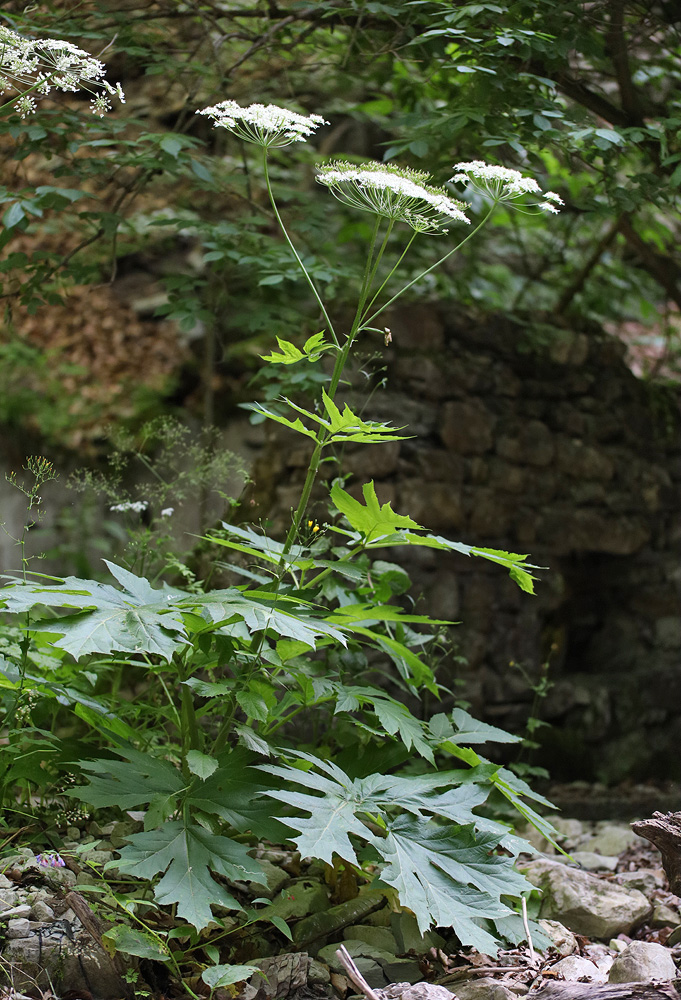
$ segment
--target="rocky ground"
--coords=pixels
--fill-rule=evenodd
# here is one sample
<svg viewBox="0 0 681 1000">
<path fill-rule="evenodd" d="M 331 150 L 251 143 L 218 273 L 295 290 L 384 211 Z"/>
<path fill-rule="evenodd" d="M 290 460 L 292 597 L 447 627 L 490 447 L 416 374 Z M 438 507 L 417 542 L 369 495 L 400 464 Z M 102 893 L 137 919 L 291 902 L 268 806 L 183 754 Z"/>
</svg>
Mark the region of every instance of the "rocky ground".
<svg viewBox="0 0 681 1000">
<path fill-rule="evenodd" d="M 554 821 L 566 856 L 559 854 L 531 828 L 520 832 L 537 847 L 534 855 L 522 855 L 518 864 L 542 894 L 530 901 L 531 937 L 491 957 L 458 946 L 452 931 L 444 927 L 421 935 L 410 913 L 392 912 L 381 895 L 317 863 L 308 864 L 289 851 L 261 851 L 269 882 L 268 922 L 242 929 L 233 921 L 234 961 L 258 965 L 267 974 L 215 993 L 217 1000 L 237 996 L 238 1000 L 345 1000 L 357 991 L 336 951 L 343 943 L 376 1000 L 395 1000 L 401 993 L 396 984 L 424 984 L 401 994 L 401 1000 L 512 1000 L 516 998 L 673 996 L 681 950 L 681 900 L 670 892 L 658 850 L 632 832 L 629 824 L 559 818 Z M 100 868 L 136 826 L 132 820 L 103 827 L 69 828 L 62 852 L 69 867 L 45 869 L 28 847 L 3 860 L 0 890 L 1 963 L 5 978 L 4 996 L 41 998 L 51 994 L 70 1000 L 110 1000 L 132 996 L 182 997 L 162 962 L 110 954 L 100 944 L 108 924 L 92 912 Z M 293 932 L 292 943 L 274 931 L 271 916 L 284 918 Z M 262 897 L 262 887 L 243 885 L 242 892 Z M 208 991 L 196 976 L 187 980 L 198 993 Z M 442 986 L 448 993 L 427 996 L 431 985 Z M 227 912 L 215 916 L 229 927 Z"/>
</svg>

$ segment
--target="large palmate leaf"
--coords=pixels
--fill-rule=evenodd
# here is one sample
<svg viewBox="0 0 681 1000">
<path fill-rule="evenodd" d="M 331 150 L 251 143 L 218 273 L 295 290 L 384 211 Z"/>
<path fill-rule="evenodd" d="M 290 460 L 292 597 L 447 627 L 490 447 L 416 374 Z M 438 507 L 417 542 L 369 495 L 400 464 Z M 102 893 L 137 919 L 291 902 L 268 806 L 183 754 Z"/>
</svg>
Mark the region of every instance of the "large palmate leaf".
<svg viewBox="0 0 681 1000">
<path fill-rule="evenodd" d="M 175 605 L 175 599 L 181 592 L 168 589 L 156 590 L 144 580 L 107 561 L 107 566 L 124 589 L 119 590 L 110 585 L 72 577 L 53 585 L 17 582 L 0 591 L 0 598 L 10 612 L 28 611 L 37 606 L 47 606 L 79 609 L 80 614 L 63 616 L 58 619 L 33 623 L 34 630 L 62 635 L 53 645 L 66 650 L 77 659 L 91 652 L 109 653 L 115 651 L 134 653 L 143 652 L 157 654 L 169 661 L 175 651 L 186 643 L 186 633 L 180 610 Z"/>
<path fill-rule="evenodd" d="M 346 646 L 348 641 L 342 631 L 310 612 L 308 604 L 281 596 L 274 600 L 267 592 L 253 591 L 242 592 L 234 588 L 213 591 L 193 599 L 194 609 L 201 612 L 208 620 L 214 623 L 231 620 L 236 616 L 242 619 L 251 633 L 272 629 L 279 636 L 302 642 L 314 648 L 317 636 L 325 636 Z"/>
<path fill-rule="evenodd" d="M 387 545 L 412 545 L 428 547 L 483 558 L 494 562 L 507 569 L 512 579 L 526 592 L 533 593 L 533 577 L 530 571 L 539 567 L 527 563 L 527 556 L 498 550 L 471 546 L 431 534 L 415 534 L 426 530 L 407 516 L 396 514 L 389 504 L 379 505 L 373 482 L 363 485 L 365 505 L 352 497 L 336 483 L 330 491 L 331 499 L 339 511 L 344 515 L 354 531 L 354 537 L 365 548 L 380 548 Z M 347 535 L 347 530 L 336 528 L 335 530 Z"/>
<path fill-rule="evenodd" d="M 170 763 L 151 754 L 141 752 L 129 745 L 120 746 L 116 751 L 125 760 L 105 759 L 81 762 L 81 769 L 90 775 L 88 784 L 71 789 L 65 793 L 98 808 L 117 806 L 123 809 L 130 809 L 150 802 L 161 795 L 169 799 L 181 792 L 186 785 L 179 770 Z"/>
<path fill-rule="evenodd" d="M 261 403 L 252 403 L 242 404 L 244 408 L 282 424 L 317 441 L 320 431 L 327 435 L 324 441 L 325 445 L 342 442 L 377 443 L 394 440 L 404 440 L 406 436 L 396 434 L 395 431 L 403 428 L 394 428 L 389 424 L 372 421 L 366 421 L 352 411 L 347 404 L 341 411 L 322 387 L 322 403 L 326 416 L 307 410 L 286 397 L 283 401 L 292 409 L 307 418 L 310 422 L 318 425 L 319 430 L 313 430 L 305 426 L 299 418 L 291 420 Z"/>
<path fill-rule="evenodd" d="M 286 822 L 300 832 L 293 840 L 302 854 L 331 861 L 334 854 L 356 864 L 356 851 L 350 835 L 370 843 L 384 862 L 378 878 L 398 891 L 401 904 L 414 912 L 422 930 L 434 923 L 454 928 L 461 941 L 489 953 L 496 952 L 497 943 L 479 921 L 510 915 L 511 911 L 501 900 L 501 896 L 518 896 L 531 887 L 513 867 L 513 858 L 494 854 L 506 830 L 481 829 L 486 822 L 471 811 L 484 802 L 498 768 L 483 763 L 479 771 L 480 789 L 475 782 L 475 771 L 407 777 L 375 774 L 353 780 L 333 763 L 300 751 L 291 753 L 316 767 L 316 771 L 266 764 L 258 768 L 306 788 L 307 792 L 271 790 L 267 794 L 306 814 L 302 817 L 286 817 Z M 386 836 L 375 835 L 376 823 L 385 825 Z M 455 819 L 455 824 L 441 825 L 441 818 Z"/>
<path fill-rule="evenodd" d="M 519 895 L 531 888 L 527 881 L 513 869 L 511 859 L 489 854 L 494 837 L 475 836 L 471 827 L 438 827 L 401 815 L 389 825 L 389 832 L 386 838 L 373 837 L 372 843 L 387 863 L 380 872 L 380 880 L 396 889 L 401 902 L 414 912 L 421 930 L 425 931 L 433 924 L 452 927 L 463 945 L 470 945 L 487 954 L 496 954 L 498 945 L 494 938 L 480 927 L 476 920 L 506 916 L 513 912 L 500 899 L 501 895 Z"/>
<path fill-rule="evenodd" d="M 362 487 L 365 504 L 355 499 L 336 483 L 331 488 L 330 497 L 337 509 L 343 514 L 354 529 L 359 532 L 365 543 L 377 538 L 384 538 L 401 529 L 421 529 L 420 525 L 408 516 L 396 514 L 392 509 L 390 503 L 379 504 L 373 482 L 369 482 Z"/>
<path fill-rule="evenodd" d="M 119 870 L 143 879 L 152 879 L 160 873 L 164 873 L 154 890 L 156 900 L 160 905 L 177 904 L 177 914 L 200 930 L 209 924 L 213 918 L 210 904 L 217 904 L 233 909 L 241 909 L 240 904 L 225 888 L 212 877 L 211 871 L 233 881 L 247 879 L 266 884 L 265 877 L 260 867 L 248 854 L 248 847 L 226 837 L 211 834 L 196 824 L 175 820 L 166 823 L 157 830 L 131 835 L 128 843 L 120 852 L 120 858 L 111 863 Z"/>
<path fill-rule="evenodd" d="M 432 763 L 434 762 L 432 747 L 424 735 L 424 724 L 414 717 L 406 706 L 378 689 L 358 686 L 340 686 L 335 709 L 336 714 L 343 711 L 350 712 L 367 705 L 371 707 L 384 731 L 391 736 L 398 735 L 408 750 L 413 748 Z"/>
<path fill-rule="evenodd" d="M 217 815 L 240 833 L 252 833 L 255 837 L 264 838 L 276 843 L 290 836 L 290 827 L 272 817 L 273 804 L 265 794 L 268 789 L 256 780 L 252 764 L 255 756 L 243 748 L 237 748 L 213 758 L 218 767 L 191 795 L 190 801 L 193 806 L 205 812 Z"/>
</svg>

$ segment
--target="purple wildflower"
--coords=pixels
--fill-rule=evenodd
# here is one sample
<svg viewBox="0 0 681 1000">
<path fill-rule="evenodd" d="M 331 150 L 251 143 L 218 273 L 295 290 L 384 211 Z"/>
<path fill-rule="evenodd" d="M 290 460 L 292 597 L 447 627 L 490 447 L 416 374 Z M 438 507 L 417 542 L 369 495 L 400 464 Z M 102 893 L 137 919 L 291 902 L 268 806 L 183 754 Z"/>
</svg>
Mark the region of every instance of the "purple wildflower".
<svg viewBox="0 0 681 1000">
<path fill-rule="evenodd" d="M 49 852 L 51 853 L 37 855 L 36 858 L 39 864 L 45 867 L 60 868 L 65 867 L 65 862 L 61 856 L 56 852 Z"/>
</svg>

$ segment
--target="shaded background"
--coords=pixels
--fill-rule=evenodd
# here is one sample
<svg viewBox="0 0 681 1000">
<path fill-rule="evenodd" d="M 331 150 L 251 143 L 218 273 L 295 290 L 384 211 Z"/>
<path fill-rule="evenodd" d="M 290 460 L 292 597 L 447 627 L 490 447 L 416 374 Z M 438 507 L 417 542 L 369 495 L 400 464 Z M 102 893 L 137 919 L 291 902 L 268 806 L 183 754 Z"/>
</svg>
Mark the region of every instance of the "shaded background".
<svg viewBox="0 0 681 1000">
<path fill-rule="evenodd" d="M 102 56 L 127 97 L 106 119 L 92 119 L 79 95 L 44 103 L 30 120 L 9 116 L 0 124 L 3 324 L 0 333 L 0 425 L 4 471 L 20 470 L 28 454 L 47 454 L 62 475 L 44 490 L 45 514 L 28 537 L 33 551 L 48 553 L 41 570 L 98 575 L 100 558 L 121 552 L 125 522 L 109 510 L 115 500 L 138 499 L 146 488 L 145 462 L 163 451 L 163 441 L 141 430 L 147 421 L 174 414 L 190 432 L 162 458 L 170 490 L 147 515 L 151 532 L 169 533 L 191 556 L 199 533 L 221 516 L 269 519 L 282 532 L 307 458 L 304 449 L 248 422 L 238 403 L 278 392 L 257 371 L 274 335 L 299 340 L 319 330 L 319 318 L 266 204 L 257 152 L 211 126 L 195 111 L 223 99 L 277 103 L 329 119 L 312 142 L 273 157 L 272 172 L 285 217 L 325 298 L 340 317 L 351 301 L 371 220 L 338 206 L 314 181 L 314 162 L 335 156 L 385 158 L 428 171 L 443 184 L 457 161 L 484 158 L 529 172 L 567 202 L 559 218 L 497 214 L 492 225 L 386 318 L 394 345 L 366 337 L 348 394 L 369 397 L 367 413 L 407 424 L 417 439 L 343 457 L 357 482 L 374 477 L 380 497 L 430 528 L 465 542 L 528 551 L 543 570 L 536 598 L 523 596 L 498 574 L 454 557 L 446 564 L 413 554 L 414 593 L 431 614 L 463 622 L 451 634 L 438 674 L 482 717 L 519 731 L 534 714 L 547 721 L 536 758 L 557 777 L 610 781 L 679 777 L 681 666 L 679 462 L 679 187 L 681 183 L 680 18 L 673 3 L 456 4 L 435 2 L 131 3 L 5 3 L 1 16 L 16 31 L 68 39 Z M 24 503 L 22 495 L 2 481 L 2 568 L 15 570 Z M 441 255 L 444 237 L 418 241 L 402 272 L 407 279 Z M 68 489 L 70 472 L 84 467 L 110 481 L 78 492 Z M 305 393 L 305 375 L 293 369 L 288 393 Z M 160 509 L 174 504 L 172 520 L 161 521 Z"/>
</svg>

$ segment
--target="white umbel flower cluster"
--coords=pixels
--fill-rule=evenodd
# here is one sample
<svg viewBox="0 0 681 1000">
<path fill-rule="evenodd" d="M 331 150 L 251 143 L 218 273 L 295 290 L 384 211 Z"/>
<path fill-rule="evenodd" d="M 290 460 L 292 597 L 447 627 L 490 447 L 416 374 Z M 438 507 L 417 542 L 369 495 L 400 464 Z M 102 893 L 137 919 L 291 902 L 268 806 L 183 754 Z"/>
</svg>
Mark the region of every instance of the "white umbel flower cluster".
<svg viewBox="0 0 681 1000">
<path fill-rule="evenodd" d="M 123 513 L 128 512 L 143 513 L 148 507 L 148 501 L 127 501 L 109 507 L 110 512 L 118 512 Z"/>
<path fill-rule="evenodd" d="M 464 205 L 448 196 L 445 190 L 426 183 L 430 178 L 427 173 L 385 164 L 369 163 L 354 165 L 345 161 L 340 161 L 318 167 L 317 181 L 328 188 L 338 200 L 353 207 L 368 211 L 391 220 L 404 222 L 416 231 L 426 233 L 440 233 L 452 221 L 470 223 L 463 210 Z"/>
<path fill-rule="evenodd" d="M 526 206 L 557 214 L 559 210 L 557 206 L 565 204 L 556 192 L 543 192 L 537 182 L 532 178 L 523 176 L 518 170 L 489 164 L 483 161 L 455 163 L 454 168 L 457 172 L 449 181 L 455 183 L 464 183 L 486 196 L 491 197 L 496 203 L 523 201 L 523 207 L 517 203 L 514 207 L 527 212 Z M 527 195 L 536 197 L 534 201 L 527 202 Z"/>
<path fill-rule="evenodd" d="M 53 89 L 65 92 L 76 92 L 82 89 L 92 94 L 91 109 L 93 113 L 102 116 L 111 108 L 110 96 L 116 96 L 123 104 L 125 100 L 120 84 L 112 85 L 103 78 L 107 68 L 101 61 L 67 41 L 51 39 L 27 39 L 5 26 L 0 26 L 0 94 L 16 92 L 19 96 L 7 102 L 24 118 L 35 111 L 38 99 L 48 96 Z"/>
<path fill-rule="evenodd" d="M 303 141 L 321 125 L 328 124 L 321 116 L 314 114 L 306 116 L 272 105 L 253 104 L 244 108 L 234 101 L 228 100 L 196 112 L 213 119 L 214 126 L 225 128 L 233 134 L 247 141 L 265 147 L 282 147 L 298 141 Z"/>
</svg>

